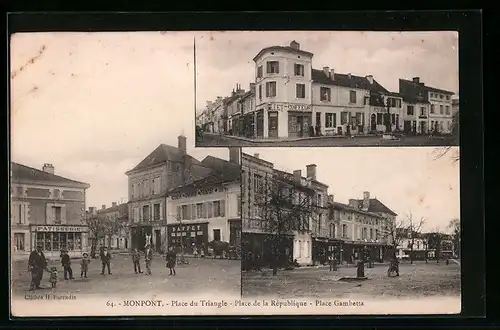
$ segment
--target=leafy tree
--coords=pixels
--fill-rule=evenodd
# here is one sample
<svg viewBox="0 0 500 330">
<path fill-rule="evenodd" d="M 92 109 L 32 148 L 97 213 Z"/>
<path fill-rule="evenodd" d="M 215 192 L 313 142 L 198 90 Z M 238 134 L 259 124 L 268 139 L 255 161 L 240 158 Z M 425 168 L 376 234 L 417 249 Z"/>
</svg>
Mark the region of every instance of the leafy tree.
<svg viewBox="0 0 500 330">
<path fill-rule="evenodd" d="M 279 263 L 283 256 L 283 248 L 286 238 L 295 232 L 302 233 L 310 233 L 312 221 L 314 221 L 318 212 L 318 208 L 313 201 L 316 195 L 313 189 L 301 183 L 295 182 L 293 178 L 281 176 L 285 172 L 278 172 L 273 175 L 266 176 L 257 186 L 257 191 L 254 192 L 254 204 L 258 217 L 262 218 L 261 225 L 261 229 L 267 233 L 267 237 L 271 242 L 273 275 L 277 275 Z"/>
</svg>

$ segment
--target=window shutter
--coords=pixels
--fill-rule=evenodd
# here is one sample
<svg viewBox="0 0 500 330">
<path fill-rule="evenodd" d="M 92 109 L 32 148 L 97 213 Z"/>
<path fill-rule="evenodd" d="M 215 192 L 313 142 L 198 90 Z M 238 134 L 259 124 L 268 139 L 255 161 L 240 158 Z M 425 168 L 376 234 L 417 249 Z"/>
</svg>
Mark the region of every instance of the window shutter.
<svg viewBox="0 0 500 330">
<path fill-rule="evenodd" d="M 212 218 L 213 216 L 213 202 L 209 202 L 207 203 L 208 209 L 208 218 Z"/>
<path fill-rule="evenodd" d="M 187 220 L 192 220 L 192 209 L 191 205 L 186 205 L 187 213 Z"/>
<path fill-rule="evenodd" d="M 197 213 L 197 208 L 196 204 L 192 204 L 191 206 L 192 210 L 192 220 L 194 220 L 200 217 L 199 216 Z"/>
<path fill-rule="evenodd" d="M 270 83 L 268 82 L 266 82 L 266 97 L 269 97 L 270 95 Z"/>
<path fill-rule="evenodd" d="M 208 216 L 208 207 L 207 203 L 203 203 L 202 206 L 202 210 L 203 218 L 207 218 Z"/>
<path fill-rule="evenodd" d="M 271 64 L 270 62 L 266 62 L 266 71 L 267 73 L 271 73 Z"/>
<path fill-rule="evenodd" d="M 46 224 L 52 224 L 54 223 L 53 218 L 52 208 L 52 204 L 48 203 L 46 205 Z"/>
<path fill-rule="evenodd" d="M 61 224 L 66 224 L 66 205 L 63 205 L 59 208 L 61 209 L 60 213 L 61 211 Z"/>
<path fill-rule="evenodd" d="M 160 202 L 159 211 L 160 215 L 159 213 L 159 219 L 162 220 L 163 220 L 163 203 Z"/>
<path fill-rule="evenodd" d="M 279 62 L 277 62 L 279 61 L 275 62 L 275 66 L 276 64 L 275 69 L 276 67 L 275 73 L 277 73 L 278 75 L 279 71 Z"/>
<path fill-rule="evenodd" d="M 177 221 L 181 219 L 182 219 L 182 208 L 181 206 L 177 206 L 177 210 L 176 219 Z"/>
<path fill-rule="evenodd" d="M 220 216 L 223 217 L 225 216 L 225 200 L 221 200 L 220 203 Z"/>
</svg>

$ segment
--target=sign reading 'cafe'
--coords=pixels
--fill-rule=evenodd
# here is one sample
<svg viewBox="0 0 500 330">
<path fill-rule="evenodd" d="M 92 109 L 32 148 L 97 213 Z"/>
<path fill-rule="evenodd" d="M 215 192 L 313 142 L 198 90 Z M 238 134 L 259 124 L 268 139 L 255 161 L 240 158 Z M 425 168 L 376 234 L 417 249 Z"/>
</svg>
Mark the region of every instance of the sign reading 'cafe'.
<svg viewBox="0 0 500 330">
<path fill-rule="evenodd" d="M 267 109 L 271 111 L 285 111 L 283 110 L 292 111 L 312 111 L 312 106 L 309 104 L 305 104 L 285 103 L 268 103 L 267 105 Z"/>
<path fill-rule="evenodd" d="M 220 191 L 217 189 L 212 188 L 209 188 L 205 189 L 200 189 L 187 192 L 181 194 L 173 195 L 171 197 L 172 200 L 174 200 L 191 197 L 203 195 L 207 195 Z"/>
</svg>

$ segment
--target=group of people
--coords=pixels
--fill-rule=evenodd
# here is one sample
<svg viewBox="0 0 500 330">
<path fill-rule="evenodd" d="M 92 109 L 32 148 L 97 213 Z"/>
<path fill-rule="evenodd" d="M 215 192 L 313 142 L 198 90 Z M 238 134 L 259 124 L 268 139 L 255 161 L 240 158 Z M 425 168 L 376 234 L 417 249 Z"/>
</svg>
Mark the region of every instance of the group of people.
<svg viewBox="0 0 500 330">
<path fill-rule="evenodd" d="M 43 278 L 44 271 L 50 272 L 50 281 L 52 288 L 55 288 L 58 280 L 58 272 L 57 267 L 48 268 L 48 263 L 43 252 L 42 246 L 38 245 L 36 249 L 31 252 L 28 263 L 31 274 L 31 279 L 30 290 L 41 289 L 40 284 Z M 75 279 L 73 275 L 72 262 L 67 250 L 62 250 L 60 256 L 65 280 L 71 280 Z M 108 248 L 105 247 L 100 250 L 100 258 L 102 266 L 101 275 L 106 276 L 106 269 L 108 275 L 112 275 L 111 270 L 111 263 L 112 255 Z M 177 261 L 177 255 L 173 247 L 170 246 L 166 255 L 166 267 L 169 268 L 169 276 L 175 276 L 176 272 L 175 268 Z M 147 244 L 144 251 L 146 275 L 152 275 L 151 268 L 153 256 L 153 251 L 150 245 Z M 91 262 L 88 253 L 83 253 L 80 263 L 80 278 L 87 278 L 89 265 Z M 144 273 L 141 269 L 141 253 L 137 248 L 131 252 L 134 270 L 135 274 Z M 202 251 L 202 256 L 205 256 Z"/>
</svg>

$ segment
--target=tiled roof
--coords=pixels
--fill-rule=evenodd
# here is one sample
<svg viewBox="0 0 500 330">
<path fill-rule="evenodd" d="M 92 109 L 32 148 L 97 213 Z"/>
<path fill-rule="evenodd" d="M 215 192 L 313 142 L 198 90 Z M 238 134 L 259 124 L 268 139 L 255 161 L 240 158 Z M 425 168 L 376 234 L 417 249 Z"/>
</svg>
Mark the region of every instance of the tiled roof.
<svg viewBox="0 0 500 330">
<path fill-rule="evenodd" d="M 354 208 L 346 204 L 341 203 L 337 202 L 333 202 L 333 204 L 331 204 L 333 207 L 334 208 L 346 210 L 363 214 L 371 216 L 373 216 L 381 218 L 381 216 L 375 213 L 373 213 L 369 211 L 364 211 L 358 208 Z"/>
<path fill-rule="evenodd" d="M 312 69 L 312 78 L 313 82 L 318 83 L 329 85 L 333 85 L 351 88 L 363 89 L 367 90 L 377 93 L 386 94 L 390 92 L 382 86 L 374 79 L 371 84 L 366 77 L 364 77 L 353 75 L 334 73 L 334 78 L 333 80 L 327 76 L 323 70 Z"/>
<path fill-rule="evenodd" d="M 114 212 L 118 211 L 120 214 L 124 214 L 128 213 L 128 205 L 127 203 L 123 203 L 121 204 L 104 209 L 105 210 L 101 209 L 96 211 L 98 213 L 105 213 Z"/>
<path fill-rule="evenodd" d="M 202 177 L 187 184 L 179 186 L 169 191 L 169 193 L 176 193 L 195 188 L 201 188 L 212 185 L 217 185 L 236 181 L 240 180 L 241 171 L 241 167 L 237 164 L 212 156 L 208 156 L 200 163 L 207 169 L 211 170 Z"/>
<path fill-rule="evenodd" d="M 403 101 L 410 103 L 419 103 L 428 104 L 429 102 L 427 98 L 427 93 L 426 86 L 422 83 L 415 83 L 415 82 L 402 79 L 399 79 L 399 93 L 403 95 Z"/>
<path fill-rule="evenodd" d="M 369 212 L 378 213 L 386 213 L 394 216 L 398 215 L 395 213 L 386 206 L 376 198 L 373 198 L 369 200 L 369 207 L 367 211 Z M 361 198 L 360 200 L 356 200 L 359 204 L 360 209 L 362 206 L 363 201 Z"/>
<path fill-rule="evenodd" d="M 264 48 L 253 58 L 253 62 L 254 61 L 263 53 L 269 51 L 273 51 L 273 50 L 277 51 L 282 50 L 302 55 L 307 55 L 312 57 L 313 55 L 313 53 L 298 49 L 293 48 L 289 46 L 272 46 Z"/>
<path fill-rule="evenodd" d="M 12 175 L 11 177 L 13 182 L 26 182 L 37 183 L 43 185 L 60 185 L 72 187 L 84 188 L 88 188 L 91 186 L 86 183 L 70 179 L 43 171 L 41 170 L 13 162 L 11 164 L 11 171 Z"/>
<path fill-rule="evenodd" d="M 126 173 L 138 170 L 143 169 L 164 163 L 168 161 L 179 162 L 184 162 L 184 156 L 190 157 L 193 164 L 199 164 L 200 162 L 191 156 L 185 154 L 185 152 L 180 149 L 176 147 L 164 144 L 160 144 L 154 151 L 150 153 L 147 157 L 131 170 Z"/>
</svg>

